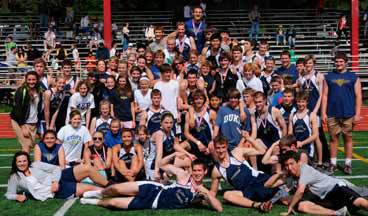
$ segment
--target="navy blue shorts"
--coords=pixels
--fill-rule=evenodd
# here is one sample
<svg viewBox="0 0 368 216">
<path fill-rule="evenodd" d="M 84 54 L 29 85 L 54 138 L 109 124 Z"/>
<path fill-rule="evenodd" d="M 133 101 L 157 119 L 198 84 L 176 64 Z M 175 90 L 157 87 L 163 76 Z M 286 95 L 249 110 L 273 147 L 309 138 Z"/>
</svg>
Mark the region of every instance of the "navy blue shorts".
<svg viewBox="0 0 368 216">
<path fill-rule="evenodd" d="M 148 209 L 152 209 L 152 206 L 154 201 L 159 193 L 162 189 L 164 187 L 160 184 L 146 181 L 142 181 L 137 183 L 141 185 L 139 185 L 139 192 L 129 204 L 127 208 L 133 210 Z"/>
<path fill-rule="evenodd" d="M 55 193 L 55 198 L 62 199 L 66 199 L 75 197 L 77 182 L 77 181 L 75 178 L 73 171 L 73 167 L 69 168 L 67 168 L 62 171 L 61 177 L 59 181 L 59 191 Z"/>
<path fill-rule="evenodd" d="M 259 174 L 256 180 L 252 183 L 246 188 L 242 191 L 244 197 L 245 197 L 253 201 L 262 202 L 264 202 L 270 200 L 277 191 L 279 189 L 267 188 L 264 185 L 264 184 L 269 178 L 269 176 L 265 174 Z"/>
</svg>

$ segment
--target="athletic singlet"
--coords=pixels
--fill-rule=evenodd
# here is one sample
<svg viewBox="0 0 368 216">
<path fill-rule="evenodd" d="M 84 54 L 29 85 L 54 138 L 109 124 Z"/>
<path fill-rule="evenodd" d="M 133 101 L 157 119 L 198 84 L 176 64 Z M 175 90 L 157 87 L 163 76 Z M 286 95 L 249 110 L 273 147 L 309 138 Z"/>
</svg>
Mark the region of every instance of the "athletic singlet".
<svg viewBox="0 0 368 216">
<path fill-rule="evenodd" d="M 59 153 L 60 147 L 63 145 L 59 144 L 55 144 L 53 147 L 49 148 L 43 142 L 39 142 L 38 145 L 40 149 L 41 153 L 41 162 L 44 162 L 49 164 L 56 165 L 58 166 L 59 164 L 58 151 Z"/>
<path fill-rule="evenodd" d="M 262 83 L 263 88 L 263 92 L 266 94 L 268 94 L 271 89 L 270 82 L 271 82 L 271 78 L 275 75 L 274 70 L 272 73 L 268 75 L 264 72 L 261 73 L 260 77 L 259 77 Z"/>
<path fill-rule="evenodd" d="M 198 195 L 194 192 L 192 192 L 192 188 L 191 185 L 185 184 L 187 185 L 183 185 L 176 183 L 174 183 L 168 186 L 164 186 L 159 193 L 153 203 L 153 209 L 176 209 L 185 208 L 189 206 L 196 197 Z"/>
<path fill-rule="evenodd" d="M 205 59 L 209 61 L 215 66 L 220 66 L 219 59 L 220 55 L 225 51 L 221 48 L 219 48 L 219 50 L 217 54 L 216 55 L 212 55 L 211 47 L 209 47 L 207 51 L 205 57 L 207 58 Z"/>
<path fill-rule="evenodd" d="M 152 110 L 149 107 L 146 111 L 147 115 L 147 125 L 146 125 L 149 135 L 153 135 L 152 134 L 160 129 L 160 123 L 162 114 L 165 110 L 164 108 L 160 107 L 160 110 L 156 112 Z"/>
<path fill-rule="evenodd" d="M 310 120 L 310 111 L 308 111 L 303 118 L 298 118 L 297 114 L 296 113 L 294 114 L 292 119 L 293 129 L 293 133 L 297 141 L 303 141 L 310 137 L 312 134 L 312 130 Z M 314 155 L 314 147 L 313 143 L 310 143 L 303 146 L 303 149 L 307 150 L 307 152 L 308 156 L 313 157 Z"/>
<path fill-rule="evenodd" d="M 51 95 L 50 96 L 50 117 L 54 116 L 53 115 L 61 105 L 65 96 L 65 95 L 64 91 L 54 92 L 52 88 L 50 88 Z"/>
<path fill-rule="evenodd" d="M 231 185 L 237 190 L 241 190 L 242 191 L 255 185 L 257 181 L 257 177 L 261 175 L 265 175 L 263 172 L 253 169 L 246 160 L 242 162 L 241 162 L 231 155 L 229 155 L 229 165 L 226 169 L 226 167 L 222 167 L 220 163 L 218 162 L 217 161 L 215 165 L 222 177 Z"/>
<path fill-rule="evenodd" d="M 313 70 L 313 75 L 309 78 L 311 79 L 307 79 L 306 76 L 301 76 L 303 77 L 299 78 L 299 82 L 301 83 L 303 91 L 307 92 L 309 96 L 307 107 L 309 110 L 313 111 L 315 107 L 320 96 L 319 91 L 320 90 L 318 85 L 317 82 L 317 78 L 318 72 L 314 71 Z"/>
<path fill-rule="evenodd" d="M 258 112 L 255 113 L 257 129 L 257 138 L 261 139 L 265 145 L 269 148 L 273 143 L 280 139 L 281 135 L 281 131 L 280 128 L 277 123 L 273 121 L 272 114 L 272 107 L 268 106 L 267 112 L 267 116 L 265 120 L 262 120 L 259 116 Z"/>
<path fill-rule="evenodd" d="M 100 116 L 96 118 L 96 127 L 95 131 L 101 131 L 104 135 L 110 128 L 110 126 L 112 119 L 110 116 L 107 120 L 107 121 L 103 119 Z"/>
<path fill-rule="evenodd" d="M 41 77 L 39 82 L 40 88 L 41 86 L 42 91 L 46 91 L 46 90 L 50 89 L 50 87 L 48 83 L 48 78 L 46 74 L 45 76 Z"/>
<path fill-rule="evenodd" d="M 75 87 L 77 81 L 77 77 L 76 76 L 72 76 L 69 80 L 66 81 L 66 85 L 64 86 L 64 90 L 69 91 L 73 88 Z"/>
<path fill-rule="evenodd" d="M 160 128 L 159 130 L 161 130 L 163 134 L 163 145 L 162 158 L 175 152 L 174 147 L 174 142 L 175 138 L 174 133 L 173 131 L 170 131 L 170 135 L 168 137 L 167 134 L 163 131 L 164 130 Z M 156 144 L 154 140 L 152 139 L 151 138 L 149 147 L 150 151 L 148 158 L 149 161 L 152 161 L 151 166 L 152 171 L 155 167 L 156 149 Z"/>
<path fill-rule="evenodd" d="M 190 37 L 188 37 L 185 35 L 183 39 L 184 40 L 179 40 L 179 38 L 176 38 L 175 42 L 176 44 L 176 50 L 182 55 L 184 60 L 187 61 L 189 60 L 189 53 L 191 48 Z"/>
<path fill-rule="evenodd" d="M 127 168 L 129 169 L 131 168 L 132 160 L 135 155 L 137 155 L 135 151 L 135 150 L 134 146 L 132 146 L 129 151 L 130 152 L 126 152 L 126 151 L 122 146 L 119 152 L 119 160 L 123 160 L 124 161 Z"/>
<path fill-rule="evenodd" d="M 212 139 L 212 125 L 210 121 L 210 111 L 208 108 L 202 117 L 201 114 L 196 112 L 194 113 L 195 121 L 195 127 L 190 129 L 190 132 L 193 137 L 199 140 L 206 146 L 208 145 L 208 144 Z"/>
<path fill-rule="evenodd" d="M 278 104 L 280 105 L 274 106 L 278 109 L 279 109 L 281 113 L 286 124 L 287 126 L 289 123 L 289 119 L 290 115 L 294 114 L 297 111 L 295 106 L 293 105 L 292 105 L 288 107 L 283 106 L 283 104 Z"/>
</svg>

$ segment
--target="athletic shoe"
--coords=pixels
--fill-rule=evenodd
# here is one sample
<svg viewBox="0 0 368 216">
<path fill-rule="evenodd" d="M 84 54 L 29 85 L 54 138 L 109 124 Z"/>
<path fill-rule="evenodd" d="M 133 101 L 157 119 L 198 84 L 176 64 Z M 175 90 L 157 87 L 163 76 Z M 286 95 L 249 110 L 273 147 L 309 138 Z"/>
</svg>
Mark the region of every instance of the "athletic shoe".
<svg viewBox="0 0 368 216">
<path fill-rule="evenodd" d="M 335 212 L 335 216 L 350 216 L 350 214 L 346 206 L 340 209 Z"/>
<path fill-rule="evenodd" d="M 93 199 L 81 198 L 80 201 L 80 203 L 84 205 L 86 204 L 93 205 L 97 205 L 97 203 L 101 200 L 99 199 Z"/>
<path fill-rule="evenodd" d="M 352 166 L 350 165 L 345 165 L 344 170 L 343 168 L 344 173 L 348 175 L 352 175 Z"/>
<path fill-rule="evenodd" d="M 102 192 L 101 194 L 101 190 L 97 190 L 95 191 L 88 191 L 83 193 L 83 197 L 86 198 L 93 198 L 102 199 L 103 197 Z"/>
</svg>

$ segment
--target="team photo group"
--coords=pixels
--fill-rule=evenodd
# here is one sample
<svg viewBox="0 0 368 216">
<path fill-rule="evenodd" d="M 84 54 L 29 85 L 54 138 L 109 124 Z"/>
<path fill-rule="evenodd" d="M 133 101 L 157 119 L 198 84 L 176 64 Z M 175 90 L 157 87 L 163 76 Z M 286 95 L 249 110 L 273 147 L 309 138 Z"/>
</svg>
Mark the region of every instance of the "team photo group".
<svg viewBox="0 0 368 216">
<path fill-rule="evenodd" d="M 192 17 L 176 24 L 176 30 L 170 33 L 160 25 L 153 26 L 153 38 L 125 49 L 126 59 L 107 51 L 106 58 L 98 58 L 82 72 L 83 64 L 76 59 L 65 59 L 59 62 L 56 73 L 50 73 L 50 66 L 45 57 L 32 60 L 32 68 L 25 73 L 14 94 L 14 105 L 10 114 L 11 124 L 22 150 L 13 155 L 5 198 L 22 203 L 28 200 L 69 199 L 78 197 L 81 204 L 121 210 L 205 208 L 211 213 L 226 211 L 226 205 L 255 209 L 254 214 L 272 212 L 274 205 L 285 205 L 284 215 L 303 213 L 315 215 L 346 215 L 368 211 L 368 189 L 333 175 L 339 169 L 348 176 L 354 174 L 353 157 L 353 127 L 361 122 L 362 90 L 360 78 L 349 69 L 349 60 L 347 54 L 340 51 L 333 54 L 334 69 L 324 74 L 315 69 L 317 58 L 311 54 L 298 58 L 289 50 L 281 51 L 276 57 L 269 54 L 270 43 L 265 39 L 259 39 L 251 33 L 246 39 L 239 41 L 231 37 L 231 32 L 207 26 L 203 6 L 193 6 L 191 10 Z M 249 13 L 249 20 L 255 23 L 259 21 L 260 13 L 255 6 Z M 343 165 L 337 165 L 339 142 L 343 143 L 344 154 Z M 294 47 L 295 39 L 290 35 L 279 42 Z M 96 46 L 105 46 L 100 40 Z M 91 44 L 91 54 L 95 50 Z"/>
</svg>

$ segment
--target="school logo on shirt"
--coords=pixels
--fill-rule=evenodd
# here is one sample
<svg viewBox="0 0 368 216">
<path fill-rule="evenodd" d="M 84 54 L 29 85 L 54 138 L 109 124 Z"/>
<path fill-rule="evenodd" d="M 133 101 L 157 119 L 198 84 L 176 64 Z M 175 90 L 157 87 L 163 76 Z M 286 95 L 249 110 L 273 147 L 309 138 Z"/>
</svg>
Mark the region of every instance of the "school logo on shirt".
<svg viewBox="0 0 368 216">
<path fill-rule="evenodd" d="M 77 109 L 81 110 L 85 110 L 89 108 L 91 105 L 91 103 L 81 103 L 77 105 Z"/>
<path fill-rule="evenodd" d="M 66 138 L 66 140 L 67 142 L 73 145 L 76 145 L 81 142 L 82 138 L 81 136 L 76 135 L 72 135 Z"/>
<path fill-rule="evenodd" d="M 224 118 L 224 123 L 230 122 L 234 122 L 238 124 L 240 124 L 240 122 L 239 115 L 233 114 L 228 114 L 230 115 L 225 115 Z"/>
<path fill-rule="evenodd" d="M 350 80 L 340 79 L 335 79 L 337 80 L 332 80 L 332 82 L 340 86 L 341 87 L 345 84 L 350 83 Z"/>
</svg>

